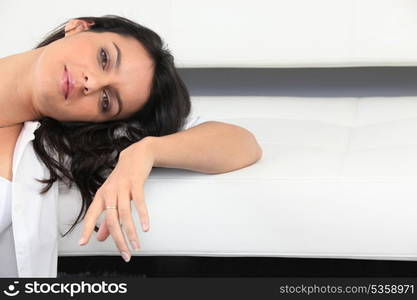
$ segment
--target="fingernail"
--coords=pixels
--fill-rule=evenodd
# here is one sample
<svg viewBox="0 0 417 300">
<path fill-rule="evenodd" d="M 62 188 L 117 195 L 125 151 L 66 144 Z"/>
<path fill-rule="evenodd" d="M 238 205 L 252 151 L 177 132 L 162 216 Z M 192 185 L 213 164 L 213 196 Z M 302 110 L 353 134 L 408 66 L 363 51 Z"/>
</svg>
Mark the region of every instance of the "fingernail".
<svg viewBox="0 0 417 300">
<path fill-rule="evenodd" d="M 146 231 L 144 232 L 148 231 L 148 227 L 147 224 L 143 223 L 142 224 L 143 231 Z"/>
<path fill-rule="evenodd" d="M 122 258 L 126 261 L 124 262 L 129 262 L 130 260 L 130 256 L 127 252 L 123 251 L 121 253 Z"/>
<path fill-rule="evenodd" d="M 139 249 L 138 244 L 137 245 L 136 241 L 132 240 L 129 242 L 131 242 L 132 248 L 136 251 L 140 250 Z"/>
<path fill-rule="evenodd" d="M 78 241 L 79 245 L 82 245 L 86 242 L 85 238 L 80 238 L 79 243 Z"/>
</svg>

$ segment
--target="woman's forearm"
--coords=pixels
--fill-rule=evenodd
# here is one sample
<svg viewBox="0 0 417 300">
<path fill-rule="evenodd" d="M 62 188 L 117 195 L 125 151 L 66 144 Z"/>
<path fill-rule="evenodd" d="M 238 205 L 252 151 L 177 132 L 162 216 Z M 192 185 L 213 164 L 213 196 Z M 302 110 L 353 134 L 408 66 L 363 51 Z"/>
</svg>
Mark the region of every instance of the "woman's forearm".
<svg viewBox="0 0 417 300">
<path fill-rule="evenodd" d="M 262 149 L 258 144 L 254 135 L 244 128 L 231 124 L 214 121 L 209 121 L 188 129 L 172 134 L 160 137 L 147 137 L 142 141 L 147 143 L 154 156 L 154 167 L 177 168 L 212 174 L 223 173 L 239 169 L 251 165 L 262 157 Z"/>
</svg>

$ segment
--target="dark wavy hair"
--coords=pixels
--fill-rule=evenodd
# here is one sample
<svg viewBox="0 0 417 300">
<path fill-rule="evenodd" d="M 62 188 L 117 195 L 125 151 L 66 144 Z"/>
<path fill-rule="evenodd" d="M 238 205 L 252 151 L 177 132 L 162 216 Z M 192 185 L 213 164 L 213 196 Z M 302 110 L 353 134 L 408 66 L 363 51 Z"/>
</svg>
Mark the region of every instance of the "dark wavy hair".
<svg viewBox="0 0 417 300">
<path fill-rule="evenodd" d="M 174 58 L 159 35 L 153 31 L 128 19 L 115 15 L 106 15 L 101 17 L 80 17 L 75 19 L 95 22 L 88 31 L 97 33 L 106 32 L 112 32 L 128 37 L 133 37 L 143 45 L 153 61 L 154 71 L 150 95 L 144 106 L 127 119 L 100 123 L 82 122 L 61 122 L 49 117 L 43 117 L 39 120 L 40 126 L 35 132 L 35 138 L 33 144 L 35 152 L 49 170 L 50 174 L 50 179 L 36 179 L 40 182 L 46 184 L 39 193 L 44 194 L 50 189 L 55 181 L 60 180 L 70 188 L 74 182 L 79 189 L 82 199 L 81 209 L 75 221 L 63 237 L 71 231 L 85 216 L 87 210 L 97 190 L 104 182 L 117 163 L 120 153 L 123 149 L 147 136 L 162 136 L 174 133 L 180 130 L 183 126 L 191 108 L 189 92 L 179 75 L 174 64 Z M 41 42 L 35 48 L 42 47 L 64 37 L 66 21 L 55 29 Z M 95 227 L 96 233 L 99 228 Z"/>
</svg>

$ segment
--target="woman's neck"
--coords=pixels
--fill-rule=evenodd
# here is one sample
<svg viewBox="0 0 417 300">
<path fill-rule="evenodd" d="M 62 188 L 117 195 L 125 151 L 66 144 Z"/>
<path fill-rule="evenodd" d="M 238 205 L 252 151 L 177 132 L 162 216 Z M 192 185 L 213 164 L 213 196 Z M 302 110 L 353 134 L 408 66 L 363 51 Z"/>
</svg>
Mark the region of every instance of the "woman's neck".
<svg viewBox="0 0 417 300">
<path fill-rule="evenodd" d="M 34 68 L 36 65 L 37 59 L 42 51 L 42 48 L 38 48 L 33 50 L 5 57 L 0 59 L 0 127 L 4 127 L 25 122 L 26 121 L 37 120 L 42 117 L 39 111 L 35 108 L 32 94 L 33 88 L 33 80 Z"/>
</svg>

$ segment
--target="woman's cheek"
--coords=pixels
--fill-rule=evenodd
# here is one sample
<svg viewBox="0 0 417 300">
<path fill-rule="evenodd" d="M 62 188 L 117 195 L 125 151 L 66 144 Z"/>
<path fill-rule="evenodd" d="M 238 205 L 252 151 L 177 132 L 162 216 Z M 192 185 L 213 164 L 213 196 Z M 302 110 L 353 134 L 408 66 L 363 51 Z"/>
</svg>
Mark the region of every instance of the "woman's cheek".
<svg viewBox="0 0 417 300">
<path fill-rule="evenodd" d="M 80 101 L 74 108 L 74 115 L 78 118 L 83 121 L 94 121 L 97 117 L 97 109 L 94 103 L 93 99 L 84 99 L 87 101 Z"/>
</svg>

